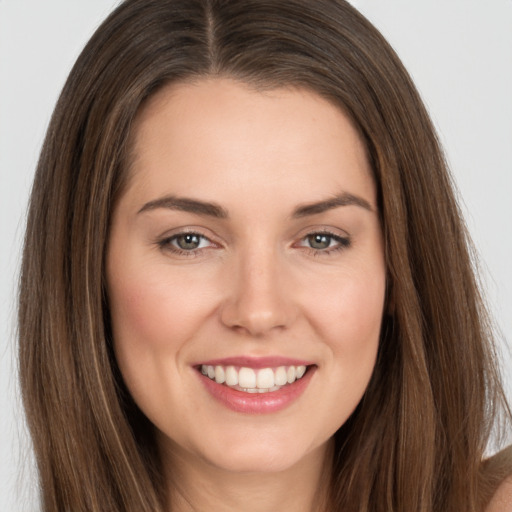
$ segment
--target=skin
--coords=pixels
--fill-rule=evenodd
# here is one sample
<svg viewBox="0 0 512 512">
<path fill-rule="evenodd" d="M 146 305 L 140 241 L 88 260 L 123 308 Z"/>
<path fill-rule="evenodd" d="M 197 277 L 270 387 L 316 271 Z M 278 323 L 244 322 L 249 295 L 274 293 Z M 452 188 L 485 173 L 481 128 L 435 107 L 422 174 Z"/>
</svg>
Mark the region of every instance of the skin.
<svg viewBox="0 0 512 512">
<path fill-rule="evenodd" d="M 168 86 L 150 99 L 138 116 L 134 134 L 134 157 L 129 183 L 114 211 L 107 260 L 107 280 L 117 361 L 125 381 L 137 404 L 155 426 L 167 474 L 173 510 L 260 511 L 286 510 L 305 511 L 319 510 L 328 472 L 333 434 L 347 419 L 363 396 L 375 364 L 385 296 L 386 275 L 381 229 L 376 204 L 376 188 L 361 138 L 341 110 L 313 93 L 293 88 L 261 92 L 229 79 L 205 79 L 197 82 Z M 316 370 L 303 394 L 285 409 L 269 414 L 246 414 L 230 410 L 207 393 L 193 365 L 199 361 L 238 356 L 286 356 L 314 362 Z M 223 209 L 224 218 L 155 205 L 154 201 L 169 195 L 214 203 Z M 293 216 L 300 207 L 342 195 L 359 198 L 351 204 Z M 198 249 L 176 252 L 182 231 L 198 233 L 200 245 Z M 312 244 L 308 235 L 327 232 L 327 247 Z"/>
<path fill-rule="evenodd" d="M 500 485 L 495 493 L 492 498 L 486 509 L 486 512 L 512 512 L 512 475 L 504 480 Z"/>
</svg>

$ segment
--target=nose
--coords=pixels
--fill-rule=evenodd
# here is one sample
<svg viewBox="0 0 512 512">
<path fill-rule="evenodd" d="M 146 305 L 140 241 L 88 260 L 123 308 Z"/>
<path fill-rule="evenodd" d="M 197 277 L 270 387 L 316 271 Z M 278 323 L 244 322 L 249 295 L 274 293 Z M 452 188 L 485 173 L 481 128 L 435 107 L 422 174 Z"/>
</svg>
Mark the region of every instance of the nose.
<svg viewBox="0 0 512 512">
<path fill-rule="evenodd" d="M 269 250 L 255 250 L 250 254 L 246 253 L 240 256 L 236 263 L 230 268 L 226 279 L 228 294 L 222 306 L 221 317 L 222 323 L 229 328 L 256 337 L 262 337 L 274 331 L 289 328 L 296 315 L 296 308 L 293 302 L 292 286 L 285 270 L 284 262 L 280 262 L 278 256 Z"/>
</svg>

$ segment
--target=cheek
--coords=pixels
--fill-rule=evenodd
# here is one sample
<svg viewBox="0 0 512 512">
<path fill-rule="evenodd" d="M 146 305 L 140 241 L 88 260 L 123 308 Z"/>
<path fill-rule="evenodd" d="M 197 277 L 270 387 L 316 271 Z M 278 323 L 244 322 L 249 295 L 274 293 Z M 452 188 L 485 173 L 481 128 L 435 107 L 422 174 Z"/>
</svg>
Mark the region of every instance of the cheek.
<svg viewBox="0 0 512 512">
<path fill-rule="evenodd" d="M 344 414 L 340 421 L 346 421 L 347 413 L 352 411 L 362 397 L 372 375 L 378 351 L 385 293 L 385 268 L 379 265 L 374 271 L 358 272 L 345 272 L 324 282 L 322 290 L 309 302 L 310 324 L 314 326 L 319 338 L 324 342 L 327 353 L 326 364 L 330 371 L 332 389 L 336 391 L 336 403 L 342 401 L 344 406 L 339 409 Z"/>
<path fill-rule="evenodd" d="M 323 341 L 325 350 L 324 367 L 325 373 L 328 377 L 325 387 L 322 391 L 323 403 L 317 405 L 320 409 L 319 416 L 324 418 L 326 432 L 332 435 L 348 419 L 362 398 L 372 376 L 378 351 L 385 291 L 384 273 L 371 276 L 365 276 L 361 274 L 350 276 L 345 275 L 343 279 L 331 281 L 325 285 L 325 293 L 311 304 L 311 313 L 310 322 L 315 328 L 319 338 Z"/>
<path fill-rule="evenodd" d="M 373 343 L 378 339 L 383 311 L 385 291 L 385 283 L 384 272 L 344 274 L 339 277 L 327 280 L 310 302 L 310 319 L 312 324 L 325 333 L 333 350 L 352 349 L 356 350 L 367 342 Z"/>
<path fill-rule="evenodd" d="M 189 341 L 205 326 L 212 311 L 214 296 L 204 285 L 204 280 L 199 280 L 172 272 L 164 266 L 152 265 L 131 265 L 121 262 L 109 275 L 108 288 L 115 356 L 124 380 L 135 401 L 150 420 L 157 426 L 173 422 L 172 418 L 162 411 L 162 404 L 179 404 L 185 397 L 181 381 L 187 369 L 182 364 L 189 346 Z"/>
<path fill-rule="evenodd" d="M 341 332 L 348 333 L 346 339 L 352 341 L 355 345 L 355 349 L 366 341 L 372 344 L 377 341 L 380 331 L 383 309 L 385 290 L 385 285 L 384 280 L 380 281 L 372 279 L 366 280 L 360 278 L 346 283 L 344 291 L 339 298 L 337 303 L 332 304 L 335 309 L 337 305 L 337 313 L 336 317 L 339 318 Z"/>
<path fill-rule="evenodd" d="M 119 269 L 118 275 L 113 275 L 109 282 L 109 299 L 115 340 L 120 344 L 130 343 L 142 349 L 152 349 L 160 351 L 174 351 L 198 329 L 198 323 L 210 314 L 213 295 L 204 287 L 204 282 L 198 282 L 193 279 L 181 277 L 175 273 L 166 272 L 161 269 Z"/>
</svg>

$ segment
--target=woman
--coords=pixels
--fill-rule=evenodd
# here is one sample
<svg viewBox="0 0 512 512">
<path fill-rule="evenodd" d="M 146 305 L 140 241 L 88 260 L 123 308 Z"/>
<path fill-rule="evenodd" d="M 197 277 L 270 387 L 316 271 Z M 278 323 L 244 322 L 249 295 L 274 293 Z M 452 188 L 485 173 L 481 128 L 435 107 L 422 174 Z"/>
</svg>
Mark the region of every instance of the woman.
<svg viewBox="0 0 512 512">
<path fill-rule="evenodd" d="M 508 412 L 496 369 L 490 331 L 472 271 L 468 242 L 439 146 L 424 107 L 399 60 L 377 31 L 349 5 L 340 1 L 223 1 L 127 0 L 106 20 L 87 45 L 70 75 L 52 119 L 34 183 L 23 260 L 20 305 L 20 369 L 24 401 L 38 462 L 44 510 L 240 510 L 476 511 L 509 509 L 510 450 L 485 463 L 482 456 L 500 411 Z"/>
</svg>

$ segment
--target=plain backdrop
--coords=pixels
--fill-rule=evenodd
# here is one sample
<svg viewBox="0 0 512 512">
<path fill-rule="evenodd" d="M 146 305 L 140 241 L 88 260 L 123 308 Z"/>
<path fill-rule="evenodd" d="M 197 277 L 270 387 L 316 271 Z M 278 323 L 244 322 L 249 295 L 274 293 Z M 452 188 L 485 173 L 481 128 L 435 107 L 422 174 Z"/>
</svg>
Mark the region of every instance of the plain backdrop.
<svg viewBox="0 0 512 512">
<path fill-rule="evenodd" d="M 401 57 L 416 83 L 430 111 L 443 143 L 458 186 L 467 222 L 481 257 L 484 283 L 489 303 L 502 334 L 500 341 L 505 374 L 512 375 L 511 341 L 512 337 L 512 0 L 352 0 L 354 4 L 382 31 Z M 59 92 L 73 63 L 84 44 L 104 17 L 119 2 L 112 0 L 0 0 L 0 376 L 0 511 L 37 511 L 31 457 L 18 397 L 15 372 L 15 294 L 25 211 L 32 178 L 46 127 Z M 508 378 L 508 394 L 512 399 L 512 379 Z"/>
</svg>

